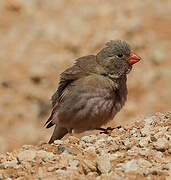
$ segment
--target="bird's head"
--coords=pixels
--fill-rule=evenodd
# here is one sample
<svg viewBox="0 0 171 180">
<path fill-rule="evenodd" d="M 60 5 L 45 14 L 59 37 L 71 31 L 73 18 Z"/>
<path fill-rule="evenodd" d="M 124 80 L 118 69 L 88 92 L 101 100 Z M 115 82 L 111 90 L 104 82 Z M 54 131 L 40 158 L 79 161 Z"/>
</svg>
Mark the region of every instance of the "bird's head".
<svg viewBox="0 0 171 180">
<path fill-rule="evenodd" d="M 131 48 L 129 44 L 124 41 L 118 40 L 114 41 L 114 40 L 111 41 L 106 43 L 106 47 L 101 50 L 97 55 L 97 61 L 100 65 L 104 67 L 106 72 L 114 77 L 119 77 L 123 75 L 127 74 L 131 71 L 132 67 L 132 65 L 140 61 L 141 57 L 136 54 L 135 52 L 131 51 Z"/>
</svg>

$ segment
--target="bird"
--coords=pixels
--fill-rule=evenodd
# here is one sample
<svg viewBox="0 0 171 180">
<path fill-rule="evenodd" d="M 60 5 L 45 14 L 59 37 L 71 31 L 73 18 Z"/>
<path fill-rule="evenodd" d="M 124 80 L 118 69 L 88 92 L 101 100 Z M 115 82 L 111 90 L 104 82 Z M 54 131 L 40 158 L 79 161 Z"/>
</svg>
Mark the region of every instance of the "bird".
<svg viewBox="0 0 171 180">
<path fill-rule="evenodd" d="M 128 92 L 126 83 L 127 79 L 127 75 L 132 69 L 133 64 L 138 62 L 142 59 L 139 55 L 132 51 L 130 45 L 126 41 L 120 40 L 111 40 L 105 44 L 105 47 L 99 51 L 96 55 L 90 55 L 81 57 L 75 60 L 75 63 L 70 67 L 60 74 L 60 78 L 57 90 L 52 96 L 51 100 L 52 102 L 52 110 L 50 116 L 45 124 L 47 129 L 55 125 L 53 133 L 48 143 L 50 144 L 57 140 L 62 138 L 68 133 L 72 133 L 73 129 L 75 131 L 83 132 L 89 130 L 99 129 L 108 122 L 111 121 L 124 105 L 126 101 Z"/>
</svg>

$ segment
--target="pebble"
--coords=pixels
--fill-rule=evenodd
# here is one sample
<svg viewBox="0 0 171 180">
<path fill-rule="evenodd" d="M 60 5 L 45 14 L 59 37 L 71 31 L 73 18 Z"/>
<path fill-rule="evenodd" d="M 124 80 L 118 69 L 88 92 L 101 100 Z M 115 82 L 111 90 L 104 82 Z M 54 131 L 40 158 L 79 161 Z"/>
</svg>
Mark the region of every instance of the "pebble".
<svg viewBox="0 0 171 180">
<path fill-rule="evenodd" d="M 125 163 L 120 164 L 120 168 L 117 170 L 121 170 L 127 173 L 127 172 L 131 172 L 136 171 L 141 168 L 146 167 L 150 167 L 151 165 L 152 164 L 148 161 L 143 159 L 133 159 Z"/>
<path fill-rule="evenodd" d="M 61 140 L 56 140 L 55 139 L 54 144 L 59 145 L 63 144 L 63 141 Z"/>
<path fill-rule="evenodd" d="M 97 168 L 96 169 L 96 164 L 95 164 L 91 161 L 85 159 L 82 164 L 82 167 L 85 174 L 88 174 L 90 172 L 96 172 Z"/>
<path fill-rule="evenodd" d="M 30 150 L 27 150 L 19 152 L 19 155 L 18 153 L 17 158 L 19 162 L 24 161 L 33 161 L 33 159 L 34 159 L 36 155 L 36 151 Z"/>
<path fill-rule="evenodd" d="M 38 152 L 37 150 L 37 156 L 44 160 L 45 161 L 46 161 L 53 158 L 54 156 L 55 155 L 51 152 L 47 152 L 43 150 L 39 150 Z"/>
<path fill-rule="evenodd" d="M 160 138 L 157 140 L 158 141 L 154 143 L 154 148 L 159 151 L 164 151 L 168 149 L 169 145 L 168 140 L 164 138 Z"/>
<path fill-rule="evenodd" d="M 3 180 L 3 176 L 4 175 L 0 174 L 0 180 Z"/>
<path fill-rule="evenodd" d="M 48 167 L 47 171 L 48 169 L 48 172 L 51 172 L 55 170 L 57 168 L 53 167 Z"/>
<path fill-rule="evenodd" d="M 168 151 L 169 154 L 171 154 L 171 148 L 169 148 Z"/>
<path fill-rule="evenodd" d="M 141 129 L 141 133 L 143 137 L 146 136 L 148 136 L 149 135 L 151 130 L 149 126 L 145 126 L 145 127 Z"/>
<path fill-rule="evenodd" d="M 18 166 L 18 161 L 16 160 L 10 160 L 12 161 L 8 161 L 0 164 L 0 168 L 5 169 L 9 167 L 11 167 L 17 169 L 21 166 L 19 164 Z"/>
<path fill-rule="evenodd" d="M 95 135 L 91 135 L 89 136 L 83 136 L 81 139 L 81 141 L 83 141 L 87 143 L 92 143 L 96 141 L 97 140 L 97 136 Z"/>
<path fill-rule="evenodd" d="M 109 157 L 110 161 L 112 161 L 118 158 L 122 158 L 126 155 L 123 154 L 125 153 L 117 152 L 113 154 L 110 154 Z"/>
<path fill-rule="evenodd" d="M 70 160 L 69 162 L 69 166 L 72 167 L 78 167 L 79 163 L 79 161 L 77 160 Z"/>
<path fill-rule="evenodd" d="M 59 154 L 63 153 L 65 151 L 65 147 L 60 145 L 58 145 L 57 148 Z"/>
<path fill-rule="evenodd" d="M 66 176 L 68 177 L 71 176 L 72 172 L 71 174 L 71 171 L 64 170 L 60 169 L 59 169 L 57 170 L 56 171 L 56 175 L 59 176 L 63 176 L 61 177 Z"/>
<path fill-rule="evenodd" d="M 112 166 L 111 167 L 110 159 L 108 154 L 102 156 L 100 156 L 97 161 L 97 166 L 100 172 L 103 173 L 107 173 L 111 170 Z"/>
<path fill-rule="evenodd" d="M 152 124 L 154 120 L 152 119 L 156 117 L 154 116 L 152 116 L 152 117 L 144 119 L 145 125 L 146 126 L 148 126 Z"/>
<path fill-rule="evenodd" d="M 39 179 L 42 179 L 43 177 L 43 170 L 40 166 L 38 169 L 38 173 Z"/>
<path fill-rule="evenodd" d="M 148 144 L 148 139 L 146 138 L 141 138 L 139 142 L 140 147 L 146 147 Z"/>
<path fill-rule="evenodd" d="M 150 139 L 151 141 L 156 142 L 158 140 L 153 136 L 151 136 Z"/>
</svg>

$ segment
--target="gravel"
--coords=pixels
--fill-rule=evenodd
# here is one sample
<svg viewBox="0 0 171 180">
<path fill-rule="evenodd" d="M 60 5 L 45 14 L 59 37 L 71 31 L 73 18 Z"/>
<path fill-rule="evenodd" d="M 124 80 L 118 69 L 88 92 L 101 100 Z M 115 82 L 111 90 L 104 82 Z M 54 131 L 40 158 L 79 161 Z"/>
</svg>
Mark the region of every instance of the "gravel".
<svg viewBox="0 0 171 180">
<path fill-rule="evenodd" d="M 0 179 L 44 179 L 48 180 L 55 179 L 112 179 L 110 178 L 119 179 L 142 179 L 146 178 L 151 179 L 167 179 L 171 178 L 171 170 L 170 131 L 171 112 L 169 112 L 164 114 L 158 113 L 152 117 L 140 121 L 136 121 L 133 123 L 126 126 L 121 130 L 115 129 L 109 134 L 101 134 L 98 132 L 95 134 L 81 137 L 80 139 L 73 136 L 55 141 L 54 144 L 50 145 L 46 143 L 42 143 L 41 145 L 33 146 L 26 145 L 21 148 L 6 154 L 0 154 Z M 148 128 L 150 129 L 149 133 L 145 133 Z M 158 136 L 161 138 L 156 138 Z"/>
</svg>

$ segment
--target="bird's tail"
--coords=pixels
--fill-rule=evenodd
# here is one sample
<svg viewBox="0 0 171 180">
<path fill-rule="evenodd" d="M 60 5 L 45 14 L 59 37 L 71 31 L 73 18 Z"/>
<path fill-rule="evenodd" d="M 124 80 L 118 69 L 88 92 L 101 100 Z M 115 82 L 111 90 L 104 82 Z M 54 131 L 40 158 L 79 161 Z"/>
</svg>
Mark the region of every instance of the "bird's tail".
<svg viewBox="0 0 171 180">
<path fill-rule="evenodd" d="M 54 142 L 55 140 L 63 138 L 65 135 L 66 134 L 68 133 L 67 129 L 62 127 L 60 127 L 56 125 L 52 135 L 48 143 L 50 144 Z"/>
</svg>

